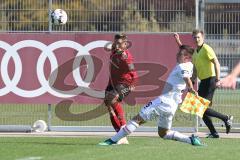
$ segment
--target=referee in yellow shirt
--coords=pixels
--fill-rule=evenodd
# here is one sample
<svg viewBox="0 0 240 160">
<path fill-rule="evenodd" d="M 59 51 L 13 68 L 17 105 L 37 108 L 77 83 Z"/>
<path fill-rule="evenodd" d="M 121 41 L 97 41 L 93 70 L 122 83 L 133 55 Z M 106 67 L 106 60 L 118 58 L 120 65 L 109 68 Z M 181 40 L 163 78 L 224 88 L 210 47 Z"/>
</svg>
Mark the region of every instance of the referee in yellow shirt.
<svg viewBox="0 0 240 160">
<path fill-rule="evenodd" d="M 198 92 L 199 96 L 200 96 L 209 100 L 212 102 L 213 97 L 215 89 L 220 86 L 220 65 L 218 60 L 214 51 L 210 46 L 205 43 L 204 42 L 204 34 L 202 30 L 195 29 L 197 30 L 193 30 L 192 35 L 197 47 L 195 50 L 192 60 L 192 61 L 194 65 L 194 73 L 192 78 L 195 80 L 197 76 L 200 81 L 201 81 L 199 85 Z M 209 138 L 219 138 L 218 132 L 216 130 L 212 122 L 211 117 L 215 117 L 220 119 L 225 123 L 226 129 L 226 131 L 227 135 L 230 131 L 232 123 L 233 116 L 225 115 L 218 112 L 217 112 L 211 108 L 208 108 L 205 112 L 203 116 L 203 120 L 206 125 L 209 129 L 211 133 L 206 137 Z M 175 34 L 176 41 L 180 47 L 182 44 L 177 33 Z"/>
</svg>

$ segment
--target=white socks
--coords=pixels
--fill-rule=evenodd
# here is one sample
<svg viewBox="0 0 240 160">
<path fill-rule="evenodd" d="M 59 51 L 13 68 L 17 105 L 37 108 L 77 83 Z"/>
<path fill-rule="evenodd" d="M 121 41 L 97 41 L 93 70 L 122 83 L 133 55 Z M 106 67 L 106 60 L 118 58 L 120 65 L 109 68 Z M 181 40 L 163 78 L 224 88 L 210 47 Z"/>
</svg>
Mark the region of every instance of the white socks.
<svg viewBox="0 0 240 160">
<path fill-rule="evenodd" d="M 117 134 L 116 134 L 112 137 L 111 138 L 112 141 L 117 142 L 124 137 L 125 137 L 135 131 L 139 126 L 139 124 L 134 121 L 132 121 L 132 120 L 128 122 L 126 126 L 122 127 Z M 180 133 L 176 131 L 170 131 L 172 130 L 168 131 L 166 135 L 162 138 L 167 139 L 174 140 L 182 142 L 191 144 L 191 140 L 190 137 Z"/>
<path fill-rule="evenodd" d="M 135 131 L 139 126 L 139 124 L 138 124 L 134 121 L 130 120 L 132 121 L 129 121 L 127 125 L 121 128 L 118 133 L 111 138 L 112 141 L 117 142 L 122 138 L 125 137 Z"/>
<path fill-rule="evenodd" d="M 180 133 L 176 131 L 168 131 L 166 135 L 165 134 L 164 139 L 167 139 L 174 140 L 182 142 L 191 144 L 191 140 L 190 137 Z"/>
</svg>

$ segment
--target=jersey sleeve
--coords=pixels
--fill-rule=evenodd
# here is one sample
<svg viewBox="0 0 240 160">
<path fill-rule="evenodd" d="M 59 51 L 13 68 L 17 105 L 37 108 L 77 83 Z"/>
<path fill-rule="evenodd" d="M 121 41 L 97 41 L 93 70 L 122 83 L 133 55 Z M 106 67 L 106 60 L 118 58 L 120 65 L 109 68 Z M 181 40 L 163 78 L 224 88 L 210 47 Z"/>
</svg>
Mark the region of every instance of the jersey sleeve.
<svg viewBox="0 0 240 160">
<path fill-rule="evenodd" d="M 129 51 L 127 50 L 128 51 L 124 51 L 122 54 L 122 58 L 125 62 L 127 64 L 132 64 L 133 62 L 133 57 Z"/>
<path fill-rule="evenodd" d="M 180 69 L 180 76 L 183 78 L 188 78 L 192 77 L 193 71 L 193 64 L 190 62 L 186 63 L 183 63 L 179 65 Z"/>
<path fill-rule="evenodd" d="M 135 68 L 133 62 L 133 57 L 129 51 L 128 50 L 122 53 L 122 59 L 127 67 L 128 69 L 128 71 L 132 71 L 136 69 Z"/>
<path fill-rule="evenodd" d="M 204 49 L 206 49 L 206 55 L 209 60 L 211 60 L 217 57 L 216 56 L 216 55 L 213 49 L 209 46 L 208 46 Z"/>
</svg>

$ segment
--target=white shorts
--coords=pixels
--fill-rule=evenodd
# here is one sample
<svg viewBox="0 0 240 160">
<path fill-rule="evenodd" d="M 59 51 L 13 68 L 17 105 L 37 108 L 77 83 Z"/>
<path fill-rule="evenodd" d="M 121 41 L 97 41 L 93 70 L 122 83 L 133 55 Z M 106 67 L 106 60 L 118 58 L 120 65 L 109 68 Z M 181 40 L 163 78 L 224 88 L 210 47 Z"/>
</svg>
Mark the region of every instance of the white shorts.
<svg viewBox="0 0 240 160">
<path fill-rule="evenodd" d="M 167 129 L 171 129 L 172 125 L 173 118 L 174 114 L 173 112 L 167 112 L 162 110 L 161 108 L 165 107 L 170 104 L 163 103 L 160 98 L 156 98 L 155 100 L 151 101 L 146 105 L 143 107 L 139 113 L 139 114 L 145 121 L 154 120 L 158 120 L 158 127 L 164 128 Z"/>
</svg>

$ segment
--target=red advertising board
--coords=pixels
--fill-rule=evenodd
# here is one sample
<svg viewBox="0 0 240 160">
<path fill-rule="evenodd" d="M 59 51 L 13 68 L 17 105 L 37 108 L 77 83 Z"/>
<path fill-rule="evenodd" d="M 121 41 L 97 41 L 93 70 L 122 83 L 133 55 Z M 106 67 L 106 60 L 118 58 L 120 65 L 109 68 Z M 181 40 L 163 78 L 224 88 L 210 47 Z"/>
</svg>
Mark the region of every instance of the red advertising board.
<svg viewBox="0 0 240 160">
<path fill-rule="evenodd" d="M 109 53 L 105 48 L 106 44 L 112 41 L 114 35 L 110 33 L 109 34 L 103 33 L 47 33 L 2 33 L 0 36 L 0 74 L 0 103 L 48 103 L 53 104 L 58 103 L 63 100 L 71 100 L 75 103 L 98 103 L 104 96 L 104 90 L 108 82 L 109 76 Z M 140 103 L 144 103 L 150 99 L 159 95 L 167 76 L 176 63 L 176 55 L 178 48 L 172 34 L 129 34 L 128 37 L 132 44 L 129 49 L 134 57 L 135 66 L 140 76 L 139 84 L 128 100 L 133 99 Z M 185 34 L 180 36 L 184 43 L 192 45 L 191 34 Z"/>
</svg>

